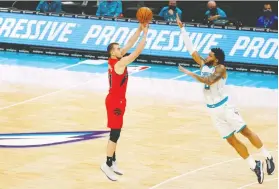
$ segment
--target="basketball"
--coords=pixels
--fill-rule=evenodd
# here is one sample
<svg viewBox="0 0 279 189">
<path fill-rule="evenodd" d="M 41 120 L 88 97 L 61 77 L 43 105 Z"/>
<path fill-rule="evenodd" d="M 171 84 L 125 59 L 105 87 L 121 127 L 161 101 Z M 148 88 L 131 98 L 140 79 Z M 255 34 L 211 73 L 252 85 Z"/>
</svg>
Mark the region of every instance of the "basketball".
<svg viewBox="0 0 279 189">
<path fill-rule="evenodd" d="M 143 7 L 139 8 L 136 14 L 136 16 L 137 20 L 141 23 L 148 23 L 152 20 L 153 16 L 153 14 L 152 10 L 147 7 Z"/>
</svg>

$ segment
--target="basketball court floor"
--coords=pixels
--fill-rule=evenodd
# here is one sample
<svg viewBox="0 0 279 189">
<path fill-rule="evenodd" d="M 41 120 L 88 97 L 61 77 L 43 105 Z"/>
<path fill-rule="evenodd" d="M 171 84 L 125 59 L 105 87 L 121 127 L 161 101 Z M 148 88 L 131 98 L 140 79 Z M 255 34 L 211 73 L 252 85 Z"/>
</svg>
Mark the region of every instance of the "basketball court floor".
<svg viewBox="0 0 279 189">
<path fill-rule="evenodd" d="M 109 181 L 101 171 L 99 167 L 106 157 L 105 153 L 108 136 L 106 125 L 106 113 L 104 103 L 106 92 L 99 90 L 91 90 L 92 85 L 102 85 L 85 77 L 76 84 L 68 80 L 67 72 L 90 72 L 90 70 L 105 70 L 105 66 L 97 68 L 91 65 L 81 65 L 77 63 L 84 60 L 67 58 L 68 63 L 64 63 L 66 58 L 7 53 L 2 53 L 0 60 L 1 69 L 0 108 L 0 121 L 1 125 L 0 144 L 1 149 L 0 164 L 1 189 L 11 189 L 115 189 L 199 189 L 210 188 L 219 189 L 256 188 L 273 189 L 278 188 L 278 176 L 277 172 L 273 175 L 265 175 L 265 182 L 260 186 L 256 181 L 256 176 L 249 168 L 247 162 L 241 160 L 233 149 L 218 134 L 214 128 L 203 104 L 186 100 L 167 98 L 159 95 L 145 95 L 128 92 L 127 101 L 128 101 L 124 126 L 117 151 L 118 164 L 125 174 L 116 182 Z M 258 133 L 277 162 L 278 137 L 277 132 L 277 122 L 278 114 L 277 107 L 255 107 L 244 106 L 238 108 L 251 129 Z M 268 89 L 278 91 L 277 76 L 253 75 L 246 77 L 245 73 L 238 73 L 229 82 L 237 86 L 248 86 Z M 169 72 L 155 71 L 148 67 L 149 71 L 149 78 L 159 78 L 166 76 L 166 80 L 178 79 L 191 80 L 181 75 L 175 68 L 164 67 Z M 255 158 L 263 159 L 255 148 L 243 137 L 239 136 L 247 146 Z M 65 74 L 54 75 L 55 69 L 65 70 Z M 43 75 L 48 72 L 52 74 L 47 82 Z M 146 72 L 142 71 L 143 77 L 148 77 Z M 103 76 L 103 83 L 107 82 L 107 78 Z M 258 79 L 252 83 L 253 77 Z M 62 82 L 63 87 L 57 84 Z M 44 85 L 39 83 L 45 81 Z"/>
</svg>

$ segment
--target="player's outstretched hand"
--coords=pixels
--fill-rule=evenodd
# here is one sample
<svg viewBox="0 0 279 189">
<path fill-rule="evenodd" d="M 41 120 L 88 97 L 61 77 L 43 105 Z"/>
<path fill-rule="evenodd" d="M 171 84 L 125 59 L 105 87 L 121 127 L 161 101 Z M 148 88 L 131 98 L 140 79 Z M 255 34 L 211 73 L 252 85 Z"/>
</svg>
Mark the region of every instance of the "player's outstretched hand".
<svg viewBox="0 0 279 189">
<path fill-rule="evenodd" d="M 176 20 L 179 27 L 182 28 L 183 26 L 183 24 L 180 19 L 178 13 L 176 13 Z"/>
<path fill-rule="evenodd" d="M 140 26 L 141 30 L 143 30 L 145 26 L 146 28 L 146 26 L 150 24 L 147 22 L 142 22 L 144 23 L 139 23 L 139 28 Z"/>
<path fill-rule="evenodd" d="M 189 70 L 183 67 L 179 64 L 178 68 L 180 69 L 178 70 L 188 75 L 190 72 Z"/>
</svg>

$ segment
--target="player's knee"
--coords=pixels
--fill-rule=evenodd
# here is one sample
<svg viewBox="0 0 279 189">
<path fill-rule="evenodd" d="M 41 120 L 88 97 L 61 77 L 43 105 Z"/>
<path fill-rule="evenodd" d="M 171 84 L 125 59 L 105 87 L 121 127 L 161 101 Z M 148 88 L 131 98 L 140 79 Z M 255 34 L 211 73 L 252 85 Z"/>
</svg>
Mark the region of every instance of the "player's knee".
<svg viewBox="0 0 279 189">
<path fill-rule="evenodd" d="M 248 138 L 250 138 L 253 134 L 253 133 L 250 129 L 249 130 L 246 126 L 240 133 L 244 136 Z"/>
<path fill-rule="evenodd" d="M 226 139 L 229 144 L 233 146 L 235 146 L 238 142 L 237 138 L 233 135 L 227 138 Z"/>
<path fill-rule="evenodd" d="M 121 129 L 111 129 L 110 136 L 110 140 L 115 143 L 117 143 L 118 140 L 120 136 Z"/>
</svg>

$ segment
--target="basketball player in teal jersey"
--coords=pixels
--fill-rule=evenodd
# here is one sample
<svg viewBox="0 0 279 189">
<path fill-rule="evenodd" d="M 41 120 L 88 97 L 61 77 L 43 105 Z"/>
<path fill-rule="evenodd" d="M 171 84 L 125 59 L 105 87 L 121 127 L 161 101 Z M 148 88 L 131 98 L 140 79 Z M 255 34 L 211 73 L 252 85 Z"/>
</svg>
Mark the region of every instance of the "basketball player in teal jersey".
<svg viewBox="0 0 279 189">
<path fill-rule="evenodd" d="M 192 43 L 178 16 L 177 19 L 177 23 L 181 30 L 181 35 L 183 38 L 184 43 L 188 51 L 196 62 L 200 65 L 201 71 L 201 76 L 198 75 L 181 66 L 178 67 L 180 71 L 192 77 L 205 85 L 203 91 L 206 105 L 210 113 L 215 126 L 221 135 L 238 153 L 241 157 L 247 161 L 251 168 L 256 174 L 258 182 L 262 184 L 264 179 L 263 162 L 257 160 L 255 161 L 248 151 L 245 145 L 235 136 L 235 132 L 240 133 L 248 139 L 257 149 L 259 149 L 266 160 L 267 168 L 267 172 L 270 176 L 274 172 L 275 168 L 273 158 L 263 144 L 259 137 L 252 131 L 248 127 L 238 112 L 229 102 L 229 98 L 224 89 L 228 75 L 226 69 L 224 62 L 225 60 L 225 55 L 223 50 L 219 48 L 213 48 L 205 60 L 201 58 L 197 51 L 195 51 Z"/>
</svg>

